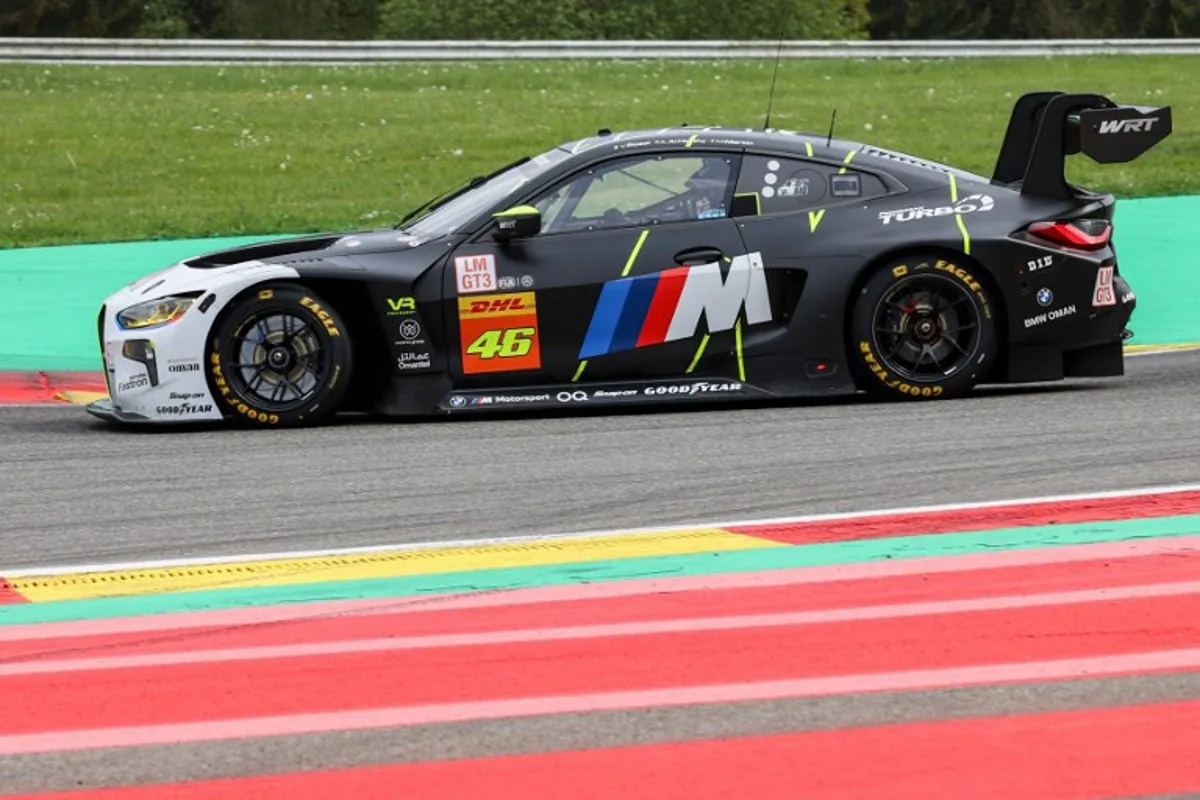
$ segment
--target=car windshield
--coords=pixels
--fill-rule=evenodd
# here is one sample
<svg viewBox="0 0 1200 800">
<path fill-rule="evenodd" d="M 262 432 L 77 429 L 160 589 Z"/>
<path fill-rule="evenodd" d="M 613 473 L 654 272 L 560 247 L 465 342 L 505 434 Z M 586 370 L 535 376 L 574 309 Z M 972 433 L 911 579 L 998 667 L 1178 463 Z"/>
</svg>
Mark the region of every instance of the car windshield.
<svg viewBox="0 0 1200 800">
<path fill-rule="evenodd" d="M 470 189 L 414 221 L 402 225 L 403 232 L 422 239 L 436 238 L 450 234 L 488 209 L 498 204 L 508 195 L 525 183 L 537 177 L 572 154 L 568 151 L 560 148 L 555 148 L 516 165 L 482 184 Z"/>
</svg>

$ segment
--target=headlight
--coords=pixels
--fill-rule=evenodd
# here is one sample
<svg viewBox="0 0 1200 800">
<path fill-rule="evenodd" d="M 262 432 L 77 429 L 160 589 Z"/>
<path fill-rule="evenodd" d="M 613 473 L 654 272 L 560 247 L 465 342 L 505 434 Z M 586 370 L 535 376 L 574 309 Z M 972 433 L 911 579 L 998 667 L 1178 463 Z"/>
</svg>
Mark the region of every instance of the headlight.
<svg viewBox="0 0 1200 800">
<path fill-rule="evenodd" d="M 139 329 L 168 324 L 177 320 L 185 313 L 195 300 L 195 296 L 173 296 L 150 301 L 136 305 L 119 312 L 117 316 L 118 324 L 124 329 Z"/>
</svg>

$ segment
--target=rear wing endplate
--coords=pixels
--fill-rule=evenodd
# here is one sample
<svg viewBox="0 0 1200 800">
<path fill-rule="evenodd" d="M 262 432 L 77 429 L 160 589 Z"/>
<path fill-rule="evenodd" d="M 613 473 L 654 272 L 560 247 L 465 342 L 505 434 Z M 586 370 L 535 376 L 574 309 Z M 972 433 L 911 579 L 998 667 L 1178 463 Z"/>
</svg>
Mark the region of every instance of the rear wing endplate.
<svg viewBox="0 0 1200 800">
<path fill-rule="evenodd" d="M 1022 194 L 1068 199 L 1074 197 L 1074 189 L 1064 180 L 1065 157 L 1081 152 L 1099 163 L 1123 163 L 1135 160 L 1172 133 L 1171 108 L 1120 105 L 1101 95 L 1048 91 L 1025 94 L 1015 103 L 992 179 L 995 184 L 1020 184 Z"/>
</svg>

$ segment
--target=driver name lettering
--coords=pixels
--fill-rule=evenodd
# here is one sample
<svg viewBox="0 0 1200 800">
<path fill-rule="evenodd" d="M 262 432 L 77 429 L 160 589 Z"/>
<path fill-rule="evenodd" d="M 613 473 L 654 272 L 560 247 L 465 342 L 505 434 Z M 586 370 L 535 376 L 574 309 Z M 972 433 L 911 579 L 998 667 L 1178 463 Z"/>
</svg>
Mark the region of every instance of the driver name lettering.
<svg viewBox="0 0 1200 800">
<path fill-rule="evenodd" d="M 498 288 L 497 281 L 495 257 L 491 254 L 484 254 L 455 257 L 455 269 L 457 289 L 459 294 L 494 291 Z"/>
</svg>

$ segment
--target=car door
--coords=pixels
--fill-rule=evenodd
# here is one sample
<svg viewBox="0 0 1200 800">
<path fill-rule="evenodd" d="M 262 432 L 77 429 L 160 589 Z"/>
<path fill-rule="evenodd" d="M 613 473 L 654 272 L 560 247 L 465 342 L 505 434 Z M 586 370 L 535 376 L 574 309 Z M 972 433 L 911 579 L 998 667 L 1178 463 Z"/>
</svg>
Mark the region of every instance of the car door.
<svg viewBox="0 0 1200 800">
<path fill-rule="evenodd" d="M 452 334 L 457 334 L 453 376 L 461 386 L 508 386 L 600 381 L 682 375 L 695 368 L 700 342 L 732 331 L 739 317 L 771 315 L 760 263 L 747 255 L 736 223 L 727 216 L 740 159 L 736 152 L 682 150 L 610 157 L 516 201 L 539 209 L 542 229 L 535 235 L 503 243 L 493 240 L 490 227 L 456 249 L 445 271 L 444 286 Z"/>
</svg>

